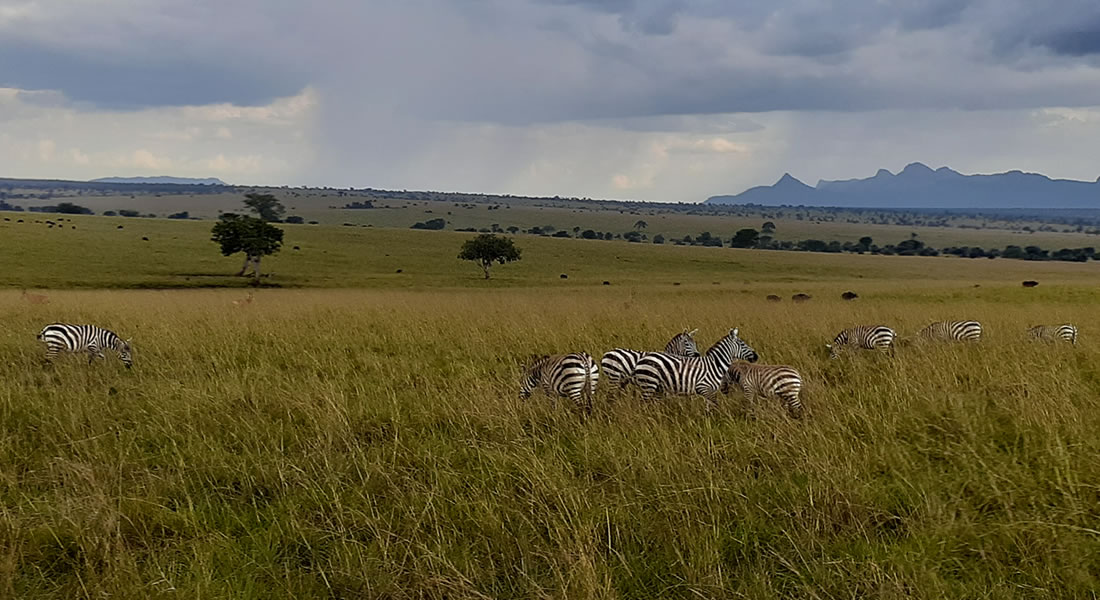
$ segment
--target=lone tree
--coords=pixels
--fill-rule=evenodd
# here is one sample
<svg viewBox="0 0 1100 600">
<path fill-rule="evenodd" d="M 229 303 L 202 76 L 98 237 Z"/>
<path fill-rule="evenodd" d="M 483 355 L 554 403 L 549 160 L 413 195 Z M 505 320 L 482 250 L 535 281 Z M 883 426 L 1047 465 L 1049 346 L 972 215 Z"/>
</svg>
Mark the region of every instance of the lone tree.
<svg viewBox="0 0 1100 600">
<path fill-rule="evenodd" d="M 285 207 L 271 194 L 248 193 L 245 196 L 244 204 L 255 213 L 264 221 L 271 222 L 279 222 L 285 213 Z"/>
<path fill-rule="evenodd" d="M 482 234 L 464 242 L 458 258 L 464 260 L 477 261 L 483 269 L 486 281 L 490 278 L 490 268 L 493 262 L 497 262 L 501 264 L 521 260 L 521 250 L 515 246 L 512 239 L 489 234 Z"/>
<path fill-rule="evenodd" d="M 260 275 L 260 262 L 262 257 L 278 252 L 281 246 L 284 234 L 283 230 L 268 223 L 264 219 L 228 213 L 222 215 L 212 229 L 212 241 L 220 243 L 222 255 L 229 256 L 238 253 L 245 253 L 245 261 L 237 276 L 243 276 L 251 263 L 253 267 L 253 276 L 258 279 Z"/>
<path fill-rule="evenodd" d="M 643 220 L 638 220 L 633 226 L 634 231 L 635 230 L 643 230 L 647 228 L 648 226 L 647 222 Z"/>
<path fill-rule="evenodd" d="M 757 230 L 750 228 L 744 228 L 737 231 L 731 241 L 731 247 L 736 248 L 752 248 L 756 246 L 759 238 L 759 233 Z"/>
</svg>

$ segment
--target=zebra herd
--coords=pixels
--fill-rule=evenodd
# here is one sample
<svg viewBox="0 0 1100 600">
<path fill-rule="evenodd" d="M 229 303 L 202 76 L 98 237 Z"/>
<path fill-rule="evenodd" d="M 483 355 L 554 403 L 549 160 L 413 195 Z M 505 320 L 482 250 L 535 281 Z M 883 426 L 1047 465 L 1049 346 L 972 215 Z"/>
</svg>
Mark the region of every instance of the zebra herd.
<svg viewBox="0 0 1100 600">
<path fill-rule="evenodd" d="M 662 351 L 645 352 L 616 347 L 603 355 L 599 363 L 586 352 L 531 357 L 524 369 L 519 397 L 526 400 L 537 387 L 553 397 L 567 397 L 590 413 L 601 369 L 609 388 L 621 390 L 631 383 L 640 389 L 643 400 L 650 401 L 662 395 L 700 395 L 705 399 L 708 412 L 716 406 L 718 395 L 736 387 L 742 391 L 749 411 L 757 397 L 776 397 L 783 401 L 791 418 L 800 418 L 802 377 L 792 366 L 758 364 L 759 356 L 749 344 L 739 337 L 739 330 L 734 328 L 701 355 L 693 335 L 699 330 L 685 330 L 672 338 Z M 132 340 L 124 340 L 112 331 L 95 326 L 54 323 L 43 328 L 36 338 L 46 344 L 46 362 L 51 363 L 60 352 L 86 353 L 91 363 L 108 349 L 115 351 L 127 369 L 132 367 Z M 827 347 L 832 360 L 846 350 L 867 349 L 893 353 L 898 336 L 894 330 L 882 325 L 865 325 L 842 330 Z M 919 331 L 913 340 L 979 342 L 983 333 L 978 321 L 944 321 L 931 324 Z M 1079 330 L 1072 324 L 1034 326 L 1026 331 L 1029 337 L 1046 341 L 1065 341 L 1076 345 Z"/>
<path fill-rule="evenodd" d="M 525 367 L 520 394 L 521 399 L 529 398 L 536 387 L 553 397 L 568 397 L 589 414 L 602 368 L 607 387 L 621 391 L 630 383 L 640 388 L 643 400 L 649 401 L 661 395 L 700 395 L 705 399 L 708 412 L 715 407 L 718 395 L 736 387 L 743 393 L 747 409 L 751 412 L 756 398 L 775 397 L 783 401 L 790 416 L 797 419 L 802 415 L 801 390 L 803 382 L 800 373 L 792 366 L 758 364 L 758 353 L 747 343 L 738 337 L 738 329 L 732 329 L 701 356 L 693 336 L 698 330 L 684 331 L 673 337 L 662 351 L 647 352 L 616 347 L 604 354 L 598 367 L 592 356 L 585 352 L 569 354 L 533 356 Z M 893 353 L 898 337 L 894 329 L 881 325 L 863 325 L 842 330 L 827 347 L 831 359 L 837 359 L 844 351 L 862 349 Z M 983 329 L 979 321 L 943 321 L 930 324 L 918 332 L 914 339 L 904 341 L 979 342 Z M 1034 326 L 1026 331 L 1029 337 L 1046 341 L 1065 341 L 1077 345 L 1077 327 L 1071 324 Z"/>
</svg>

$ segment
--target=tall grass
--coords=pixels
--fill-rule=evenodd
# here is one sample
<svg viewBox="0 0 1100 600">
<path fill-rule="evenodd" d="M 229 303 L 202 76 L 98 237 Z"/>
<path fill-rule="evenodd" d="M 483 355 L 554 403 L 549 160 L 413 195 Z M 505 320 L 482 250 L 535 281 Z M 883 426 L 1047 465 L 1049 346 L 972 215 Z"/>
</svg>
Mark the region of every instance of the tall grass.
<svg viewBox="0 0 1100 600">
<path fill-rule="evenodd" d="M 0 294 L 0 416 L 0 597 L 375 598 L 711 598 L 1082 597 L 1100 588 L 1100 410 L 1100 352 L 1089 327 L 1092 305 L 1069 293 L 1063 300 L 1006 289 L 961 301 L 939 287 L 911 287 L 896 298 L 885 285 L 853 303 L 820 299 L 798 306 L 708 289 L 632 292 L 620 289 L 415 292 L 259 290 L 251 306 L 234 307 L 240 292 L 53 292 L 50 305 L 24 305 L 15 291 Z M 805 375 L 806 419 L 791 422 L 777 401 L 763 401 L 754 422 L 744 418 L 734 397 L 708 417 L 698 397 L 643 404 L 636 396 L 599 394 L 593 416 L 585 421 L 565 402 L 517 399 L 517 362 L 531 352 L 586 350 L 596 355 L 616 345 L 655 349 L 683 327 L 698 327 L 705 346 L 736 325 L 766 362 L 792 364 Z M 881 321 L 908 335 L 935 318 L 979 318 L 988 332 L 980 346 L 902 348 L 894 358 L 867 353 L 830 362 L 823 344 L 844 326 Z M 46 369 L 35 333 L 50 320 L 94 322 L 134 338 L 135 369 L 68 356 Z M 1024 342 L 1026 325 L 1074 320 L 1082 328 L 1079 347 Z"/>
</svg>

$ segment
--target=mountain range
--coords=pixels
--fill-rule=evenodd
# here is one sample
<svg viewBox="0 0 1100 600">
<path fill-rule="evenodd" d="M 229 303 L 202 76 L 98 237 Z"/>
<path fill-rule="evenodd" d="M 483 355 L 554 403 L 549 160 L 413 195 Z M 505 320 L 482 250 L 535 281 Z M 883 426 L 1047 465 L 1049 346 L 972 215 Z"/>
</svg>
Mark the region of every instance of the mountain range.
<svg viewBox="0 0 1100 600">
<path fill-rule="evenodd" d="M 91 180 L 91 182 L 102 183 L 125 183 L 148 184 L 211 185 L 220 185 L 222 186 L 229 185 L 217 178 L 194 178 L 163 176 L 155 176 L 151 177 L 108 177 Z"/>
<path fill-rule="evenodd" d="M 1093 182 L 1049 178 L 1045 175 L 1018 171 L 984 175 L 965 175 L 944 166 L 934 170 L 916 161 L 896 174 L 882 168 L 872 177 L 861 179 L 837 180 L 819 180 L 816 186 L 808 186 L 786 172 L 774 185 L 754 187 L 735 195 L 721 195 L 708 198 L 705 204 L 736 204 L 881 208 L 911 208 L 990 209 L 994 208 L 1031 209 L 1100 209 L 1100 179 Z"/>
</svg>

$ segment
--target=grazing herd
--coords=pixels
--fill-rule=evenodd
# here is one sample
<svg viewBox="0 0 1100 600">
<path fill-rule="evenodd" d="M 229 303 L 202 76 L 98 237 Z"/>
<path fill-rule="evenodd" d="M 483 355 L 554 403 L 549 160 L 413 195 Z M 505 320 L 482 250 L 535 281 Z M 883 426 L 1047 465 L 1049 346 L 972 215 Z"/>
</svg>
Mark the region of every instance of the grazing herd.
<svg viewBox="0 0 1100 600">
<path fill-rule="evenodd" d="M 639 387 L 643 401 L 651 401 L 660 396 L 703 396 L 708 412 L 715 407 L 719 393 L 728 394 L 732 388 L 740 389 L 744 396 L 746 411 L 752 414 L 756 398 L 775 397 L 783 401 L 791 418 L 801 418 L 803 406 L 800 397 L 803 381 L 798 371 L 791 366 L 758 364 L 758 353 L 747 343 L 738 337 L 738 329 L 733 329 L 703 354 L 699 353 L 694 337 L 697 330 L 685 330 L 670 339 L 663 351 L 640 351 L 616 347 L 603 355 L 598 368 L 593 358 L 586 353 L 534 356 L 525 365 L 520 397 L 526 400 L 537 386 L 551 397 L 568 397 L 587 413 L 591 412 L 593 398 L 602 367 L 606 387 L 619 392 L 631 383 Z M 893 353 L 899 339 L 894 329 L 881 325 L 866 325 L 843 329 L 827 347 L 831 359 L 838 359 L 843 352 L 863 349 Z M 909 342 L 979 342 L 982 335 L 982 326 L 977 320 L 935 322 L 920 330 Z M 1071 324 L 1034 326 L 1026 331 L 1029 337 L 1050 342 L 1065 341 L 1077 345 L 1077 328 Z"/>
<path fill-rule="evenodd" d="M 803 381 L 798 371 L 791 366 L 758 364 L 759 356 L 749 344 L 739 337 L 739 330 L 734 328 L 701 355 L 693 336 L 698 330 L 685 330 L 672 338 L 662 351 L 639 351 L 617 347 L 605 353 L 599 363 L 587 352 L 553 355 L 532 356 L 525 365 L 519 396 L 526 400 L 537 387 L 553 398 L 567 397 L 587 413 L 591 412 L 601 369 L 608 388 L 619 392 L 631 383 L 639 387 L 643 401 L 651 401 L 661 396 L 703 396 L 708 412 L 716 407 L 719 393 L 726 394 L 736 387 L 744 394 L 747 411 L 751 413 L 757 397 L 775 397 L 783 401 L 791 418 L 801 418 L 803 406 L 800 397 Z M 53 323 L 43 328 L 36 338 L 46 345 L 46 364 L 50 363 L 62 352 L 87 354 L 90 364 L 110 348 L 129 369 L 132 365 L 132 344 L 111 331 L 96 326 Z M 881 325 L 863 325 L 842 330 L 827 347 L 831 359 L 837 359 L 843 352 L 864 349 L 893 353 L 898 337 L 894 329 Z M 937 321 L 920 330 L 909 342 L 931 341 L 950 342 L 979 342 L 982 335 L 981 323 L 972 321 Z M 1072 324 L 1034 326 L 1027 330 L 1028 337 L 1049 342 L 1064 341 L 1076 345 L 1079 330 Z M 253 301 L 251 295 L 241 305 Z"/>
</svg>

